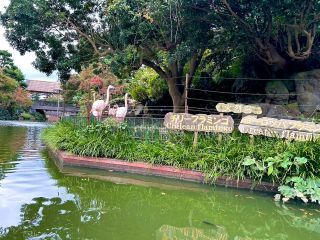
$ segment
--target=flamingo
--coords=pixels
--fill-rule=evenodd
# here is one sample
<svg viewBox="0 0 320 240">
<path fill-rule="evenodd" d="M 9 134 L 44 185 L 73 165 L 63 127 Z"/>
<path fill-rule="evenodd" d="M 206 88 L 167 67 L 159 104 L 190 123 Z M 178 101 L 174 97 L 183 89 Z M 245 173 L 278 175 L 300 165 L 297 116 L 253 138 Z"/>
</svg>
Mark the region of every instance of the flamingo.
<svg viewBox="0 0 320 240">
<path fill-rule="evenodd" d="M 110 106 L 109 110 L 108 115 L 113 116 L 115 116 L 118 108 L 118 105 L 115 105 L 111 108 Z"/>
<path fill-rule="evenodd" d="M 98 100 L 93 103 L 91 111 L 92 115 L 98 119 L 96 120 L 101 120 L 102 114 L 103 114 L 103 110 L 109 105 L 110 94 L 110 90 L 115 88 L 111 85 L 109 85 L 107 91 L 107 97 L 105 101 L 103 100 Z"/>
<path fill-rule="evenodd" d="M 125 105 L 126 106 L 117 108 L 116 115 L 115 115 L 118 120 L 123 121 L 126 116 L 126 115 L 128 111 L 128 93 L 126 93 L 125 96 Z"/>
</svg>

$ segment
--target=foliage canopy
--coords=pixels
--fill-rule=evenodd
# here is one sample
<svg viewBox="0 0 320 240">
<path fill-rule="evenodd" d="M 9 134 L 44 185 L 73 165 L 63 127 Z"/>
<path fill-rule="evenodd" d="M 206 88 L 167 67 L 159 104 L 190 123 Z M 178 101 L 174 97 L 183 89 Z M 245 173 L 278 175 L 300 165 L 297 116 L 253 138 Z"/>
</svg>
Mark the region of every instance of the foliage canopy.
<svg viewBox="0 0 320 240">
<path fill-rule="evenodd" d="M 34 65 L 40 70 L 47 73 L 58 70 L 62 80 L 67 80 L 72 69 L 80 73 L 81 67 L 93 62 L 102 62 L 110 66 L 111 70 L 119 77 L 126 78 L 143 65 L 152 68 L 162 79 L 166 80 L 175 111 L 181 111 L 184 101 L 185 74 L 190 73 L 189 84 L 192 84 L 193 77 L 199 68 L 210 69 L 214 74 L 231 66 L 240 59 L 248 65 L 253 65 L 255 76 L 266 78 L 285 78 L 297 71 L 302 71 L 320 67 L 319 54 L 319 40 L 320 2 L 316 0 L 288 0 L 284 1 L 272 0 L 218 0 L 214 1 L 202 0 L 156 0 L 152 1 L 146 0 L 131 1 L 125 0 L 102 1 L 98 0 L 50 0 L 44 1 L 12 0 L 5 13 L 1 16 L 2 22 L 6 26 L 7 37 L 11 44 L 21 52 L 34 51 L 38 57 Z"/>
</svg>

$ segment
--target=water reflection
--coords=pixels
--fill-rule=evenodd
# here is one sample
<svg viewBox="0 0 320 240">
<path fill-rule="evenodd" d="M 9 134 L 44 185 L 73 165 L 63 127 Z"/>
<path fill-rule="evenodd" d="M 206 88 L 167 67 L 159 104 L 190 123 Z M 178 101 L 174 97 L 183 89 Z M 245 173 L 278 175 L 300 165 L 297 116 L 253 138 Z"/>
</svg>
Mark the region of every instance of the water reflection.
<svg viewBox="0 0 320 240">
<path fill-rule="evenodd" d="M 74 202 L 70 200 L 66 201 L 63 201 L 59 198 L 47 199 L 42 197 L 33 199 L 33 203 L 23 205 L 21 209 L 22 216 L 21 217 L 21 223 L 17 226 L 13 226 L 0 230 L 0 235 L 5 239 L 80 239 L 78 229 L 80 226 L 79 221 L 79 212 L 77 207 Z M 78 222 L 78 228 L 77 226 L 76 222 Z"/>
<path fill-rule="evenodd" d="M 0 124 L 1 129 L 0 132 L 0 162 L 5 162 L 3 161 L 10 160 L 11 155 L 16 153 L 19 149 L 23 147 L 25 141 L 27 129 L 25 128 L 20 128 L 8 127 L 9 126 L 3 127 L 2 128 Z"/>
<path fill-rule="evenodd" d="M 107 226 L 106 232 L 121 228 L 121 230 L 114 239 L 125 239 L 133 229 L 137 229 L 146 235 L 128 238 L 132 239 L 188 239 L 180 232 L 198 236 L 199 239 L 313 239 L 320 236 L 318 232 L 308 229 L 301 230 L 302 226 L 308 226 L 311 222 L 319 228 L 320 213 L 317 209 L 300 205 L 291 205 L 287 207 L 281 204 L 278 205 L 272 201 L 271 196 L 264 194 L 254 194 L 244 191 L 238 191 L 230 189 L 222 189 L 210 190 L 206 187 L 200 187 L 200 192 L 193 189 L 185 188 L 178 191 L 171 186 L 167 188 L 161 185 L 149 187 L 118 184 L 114 184 L 93 179 L 92 178 L 102 179 L 98 171 L 95 177 L 91 171 L 88 179 L 85 174 L 80 177 L 70 177 L 60 178 L 59 173 L 53 173 L 61 186 L 68 186 L 69 192 L 77 196 L 82 209 L 87 209 L 91 207 L 88 200 L 94 198 L 100 217 L 100 222 Z M 52 169 L 52 161 L 48 161 L 48 168 Z M 300 226 L 292 222 L 300 221 Z M 305 217 L 307 211 L 308 215 L 313 217 Z"/>
<path fill-rule="evenodd" d="M 0 136 L 1 141 L 0 150 L 1 154 L 0 161 L 0 213 L 5 214 L 6 218 L 0 218 L 0 227 L 4 228 L 9 226 L 18 225 L 20 221 L 21 206 L 31 202 L 37 196 L 54 197 L 63 190 L 57 189 L 54 187 L 56 182 L 47 174 L 43 160 L 40 152 L 43 146 L 40 140 L 40 133 L 42 128 L 36 127 L 15 127 L 11 126 L 0 126 Z M 67 194 L 65 198 L 71 198 Z"/>
<path fill-rule="evenodd" d="M 272 196 L 265 194 L 221 188 L 215 188 L 154 178 L 132 178 L 128 175 L 90 171 L 79 172 L 79 169 L 68 170 L 68 174 L 62 174 L 47 154 L 40 154 L 43 147 L 39 137 L 41 129 L 37 127 L 15 128 L 0 127 L 0 135 L 11 139 L 3 142 L 1 162 L 2 180 L 0 178 L 0 239 L 96 239 L 129 240 L 212 239 L 320 239 L 320 212 L 315 205 L 309 207 L 299 204 L 284 205 L 272 202 Z M 16 157 L 9 156 L 6 152 L 16 151 Z"/>
<path fill-rule="evenodd" d="M 5 126 L 7 127 L 3 127 L 2 128 L 0 124 L 1 131 L 0 129 L 0 180 L 1 180 L 5 177 L 5 173 L 10 171 L 11 170 L 16 166 L 17 162 L 18 154 L 17 152 L 24 146 L 27 129 L 23 128 L 16 128 Z"/>
<path fill-rule="evenodd" d="M 209 229 L 199 229 L 191 227 L 179 228 L 173 226 L 163 225 L 157 232 L 156 236 L 156 240 L 172 240 L 176 239 L 193 240 L 227 240 L 228 238 L 228 234 L 226 233 L 224 228 Z"/>
</svg>

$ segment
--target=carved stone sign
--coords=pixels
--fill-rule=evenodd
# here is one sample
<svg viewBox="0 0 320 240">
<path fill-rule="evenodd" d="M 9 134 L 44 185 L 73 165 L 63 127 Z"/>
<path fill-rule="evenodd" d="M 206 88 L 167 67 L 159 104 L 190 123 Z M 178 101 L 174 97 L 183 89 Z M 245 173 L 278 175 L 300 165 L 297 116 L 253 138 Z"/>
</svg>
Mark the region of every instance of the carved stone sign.
<svg viewBox="0 0 320 240">
<path fill-rule="evenodd" d="M 245 116 L 241 121 L 239 128 L 240 132 L 252 135 L 260 135 L 270 137 L 274 137 L 287 139 L 291 139 L 299 141 L 310 141 L 316 139 L 320 137 L 320 124 L 316 124 L 311 122 L 304 122 L 295 120 L 277 119 L 264 117 L 260 118 L 251 115 L 249 116 Z"/>
<path fill-rule="evenodd" d="M 258 115 L 262 114 L 262 109 L 260 106 L 254 105 L 237 104 L 233 103 L 218 103 L 216 106 L 217 111 L 223 113 L 228 113 L 233 112 L 231 113 L 236 113 L 240 114 L 241 113 L 250 114 L 254 114 Z"/>
<path fill-rule="evenodd" d="M 209 115 L 200 114 L 196 115 L 181 113 L 168 113 L 165 117 L 165 121 L 164 123 L 165 127 L 171 130 L 181 130 L 197 132 L 206 132 L 227 133 L 231 133 L 234 129 L 234 122 L 231 116 Z"/>
</svg>

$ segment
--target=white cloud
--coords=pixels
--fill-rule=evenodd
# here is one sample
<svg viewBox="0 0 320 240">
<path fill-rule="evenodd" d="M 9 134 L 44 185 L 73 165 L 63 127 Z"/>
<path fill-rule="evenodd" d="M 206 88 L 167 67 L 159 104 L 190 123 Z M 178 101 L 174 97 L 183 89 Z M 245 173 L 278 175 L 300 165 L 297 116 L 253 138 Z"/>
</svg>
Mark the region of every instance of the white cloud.
<svg viewBox="0 0 320 240">
<path fill-rule="evenodd" d="M 8 42 L 5 38 L 5 30 L 0 24 L 0 49 L 9 51 L 13 56 L 13 59 L 15 63 L 22 71 L 26 78 L 26 79 L 39 80 L 46 80 L 57 81 L 58 79 L 57 73 L 55 73 L 50 76 L 45 76 L 47 75 L 40 72 L 33 67 L 32 63 L 35 59 L 36 58 L 34 53 L 26 53 L 25 55 L 21 56 L 19 52 L 12 48 Z M 0 10 L 2 13 L 5 9 L 5 7 L 9 5 L 10 0 L 0 0 Z"/>
</svg>

